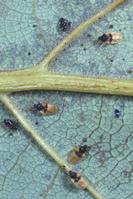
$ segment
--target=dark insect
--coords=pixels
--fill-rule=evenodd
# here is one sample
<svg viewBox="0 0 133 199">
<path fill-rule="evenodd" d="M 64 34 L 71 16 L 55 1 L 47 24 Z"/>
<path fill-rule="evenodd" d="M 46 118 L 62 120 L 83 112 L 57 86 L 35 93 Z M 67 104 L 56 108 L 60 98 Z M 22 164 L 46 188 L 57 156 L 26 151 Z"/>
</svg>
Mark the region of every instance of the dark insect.
<svg viewBox="0 0 133 199">
<path fill-rule="evenodd" d="M 122 37 L 121 33 L 117 32 L 109 32 L 105 33 L 99 37 L 98 36 L 97 43 L 102 43 L 106 45 L 112 44 L 116 44 L 120 42 L 121 42 L 122 38 Z"/>
<path fill-rule="evenodd" d="M 118 118 L 122 115 L 121 114 L 120 110 L 116 109 L 115 108 L 114 113 L 116 118 Z"/>
<path fill-rule="evenodd" d="M 59 109 L 56 105 L 47 103 L 46 101 L 41 102 L 43 103 L 38 102 L 40 103 L 34 104 L 33 109 L 33 110 L 38 111 L 42 114 L 45 115 L 51 115 L 56 114 L 59 110 Z"/>
<path fill-rule="evenodd" d="M 76 164 L 83 160 L 87 157 L 87 153 L 89 149 L 90 148 L 86 145 L 81 145 L 77 146 L 73 149 L 71 150 L 68 156 L 68 162 L 72 164 Z"/>
<path fill-rule="evenodd" d="M 4 121 L 3 121 L 5 126 L 14 131 L 18 130 L 18 123 L 17 122 L 10 119 L 4 119 Z"/>
<path fill-rule="evenodd" d="M 87 181 L 77 172 L 73 171 L 69 171 L 69 173 L 68 173 L 71 179 L 71 182 L 78 188 L 82 189 L 86 189 L 87 187 Z"/>
<path fill-rule="evenodd" d="M 61 17 L 58 22 L 57 27 L 58 31 L 65 32 L 69 31 L 71 29 L 71 25 L 72 23 L 66 19 Z"/>
</svg>

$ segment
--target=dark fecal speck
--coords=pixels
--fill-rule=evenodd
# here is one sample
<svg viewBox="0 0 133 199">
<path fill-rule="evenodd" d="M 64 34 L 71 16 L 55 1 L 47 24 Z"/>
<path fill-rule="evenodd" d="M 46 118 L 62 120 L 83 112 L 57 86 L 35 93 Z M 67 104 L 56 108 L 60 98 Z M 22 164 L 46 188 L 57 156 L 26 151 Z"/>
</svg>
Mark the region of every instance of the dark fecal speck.
<svg viewBox="0 0 133 199">
<path fill-rule="evenodd" d="M 29 57 L 31 54 L 31 52 L 28 52 Z"/>
<path fill-rule="evenodd" d="M 38 25 L 35 24 L 34 23 L 32 27 L 34 28 Z"/>
<path fill-rule="evenodd" d="M 130 74 L 132 74 L 133 73 L 133 69 L 129 69 L 126 71 Z"/>
<path fill-rule="evenodd" d="M 58 31 L 65 32 L 69 31 L 71 29 L 71 25 L 72 23 L 68 20 L 64 18 L 61 17 L 58 22 L 57 27 Z"/>
<path fill-rule="evenodd" d="M 88 32 L 87 37 L 91 37 L 91 33 L 90 35 Z"/>
<path fill-rule="evenodd" d="M 121 115 L 121 113 L 119 109 L 115 109 L 114 112 L 116 118 L 119 118 Z"/>
<path fill-rule="evenodd" d="M 82 141 L 83 142 L 87 142 L 87 138 L 83 138 Z"/>
<path fill-rule="evenodd" d="M 109 28 L 112 29 L 113 27 L 112 23 L 110 26 L 109 24 Z"/>
<path fill-rule="evenodd" d="M 39 124 L 37 120 L 35 123 L 35 125 L 38 125 Z"/>
</svg>

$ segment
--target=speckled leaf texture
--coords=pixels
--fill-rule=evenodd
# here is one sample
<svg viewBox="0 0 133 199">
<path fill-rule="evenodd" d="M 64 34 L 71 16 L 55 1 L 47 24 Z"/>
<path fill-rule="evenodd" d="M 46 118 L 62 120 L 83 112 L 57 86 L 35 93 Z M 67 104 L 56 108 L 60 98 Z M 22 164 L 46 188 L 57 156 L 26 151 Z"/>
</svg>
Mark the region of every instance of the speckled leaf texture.
<svg viewBox="0 0 133 199">
<path fill-rule="evenodd" d="M 32 92 L 18 93 L 13 95 L 14 100 L 27 118 L 31 121 L 34 128 L 38 130 L 51 146 L 53 146 L 66 160 L 67 154 L 74 145 L 80 143 L 84 137 L 89 136 L 86 144 L 91 145 L 90 152 L 88 158 L 75 167 L 77 169 L 86 175 L 96 187 L 103 195 L 105 199 L 133 199 L 133 98 L 128 97 L 110 96 L 62 92 L 49 92 L 41 91 L 39 92 Z M 0 69 L 16 69 L 29 67 L 39 62 L 67 33 L 62 33 L 57 31 L 57 23 L 60 17 L 66 18 L 72 22 L 72 29 L 82 22 L 96 13 L 112 1 L 110 0 L 10 0 L 0 0 Z M 63 199 L 92 198 L 88 193 L 74 188 L 69 183 L 54 161 L 45 154 L 26 136 L 24 131 L 21 127 L 11 135 L 11 132 L 3 127 L 2 122 L 4 118 L 14 118 L 1 103 L 0 105 L 0 199 Z M 105 75 L 120 78 L 133 78 L 132 68 L 133 60 L 133 1 L 127 1 L 126 3 L 91 27 L 75 41 L 65 50 L 60 55 L 52 65 L 51 70 L 62 72 L 65 74 L 77 74 L 99 76 Z M 31 105 L 43 99 L 45 99 L 56 104 L 61 108 L 57 115 L 47 117 L 33 114 L 30 110 Z M 121 32 L 124 39 L 120 44 L 107 46 L 108 47 L 94 45 L 94 40 L 106 31 L 112 31 Z M 116 117 L 114 113 L 115 109 L 120 110 L 120 116 Z"/>
</svg>

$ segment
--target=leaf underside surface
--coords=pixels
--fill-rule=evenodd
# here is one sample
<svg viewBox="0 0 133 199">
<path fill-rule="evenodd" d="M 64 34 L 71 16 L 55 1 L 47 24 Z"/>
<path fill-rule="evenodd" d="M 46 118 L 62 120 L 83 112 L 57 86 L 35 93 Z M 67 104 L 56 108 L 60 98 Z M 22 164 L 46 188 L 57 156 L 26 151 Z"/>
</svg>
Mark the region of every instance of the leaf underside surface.
<svg viewBox="0 0 133 199">
<path fill-rule="evenodd" d="M 88 158 L 76 166 L 75 168 L 85 174 L 103 195 L 105 199 L 133 199 L 133 100 L 129 97 L 109 96 L 63 92 L 26 92 L 13 95 L 13 99 L 33 125 L 47 141 L 53 147 L 66 159 L 68 153 L 75 145 L 80 143 L 84 137 L 89 137 L 86 143 L 92 146 L 90 150 Z M 47 1 L 43 0 L 7 0 L 0 2 L 0 70 L 27 68 L 39 62 L 54 47 L 60 42 L 67 33 L 62 33 L 57 30 L 57 23 L 60 17 L 66 18 L 72 22 L 72 29 L 110 3 L 110 0 L 102 0 L 98 1 L 94 0 L 71 1 L 61 0 L 56 1 L 52 0 Z M 1 104 L 0 109 L 0 198 L 5 199 L 44 199 L 69 198 L 74 199 L 79 198 L 83 199 L 86 198 L 91 199 L 92 197 L 85 192 L 74 188 L 67 180 L 65 175 L 61 173 L 57 165 L 34 144 L 29 138 L 25 136 L 23 129 L 20 126 L 17 132 L 13 132 L 3 127 L 2 123 L 4 118 L 13 118 Z M 121 78 L 133 78 L 132 68 L 133 58 L 132 54 L 133 48 L 132 40 L 133 38 L 133 29 L 130 28 L 133 21 L 131 0 L 126 3 L 97 23 L 90 28 L 75 41 L 65 50 L 60 55 L 52 65 L 50 70 L 67 74 L 73 74 L 101 76 L 107 76 Z M 47 117 L 34 114 L 30 111 L 31 105 L 40 101 L 40 99 L 45 99 L 59 106 L 60 110 L 57 115 Z M 123 36 L 123 40 L 119 45 L 102 46 L 94 45 L 94 40 L 104 33 L 104 32 L 121 32 Z M 120 113 L 119 118 L 115 114 L 116 108 Z"/>
</svg>

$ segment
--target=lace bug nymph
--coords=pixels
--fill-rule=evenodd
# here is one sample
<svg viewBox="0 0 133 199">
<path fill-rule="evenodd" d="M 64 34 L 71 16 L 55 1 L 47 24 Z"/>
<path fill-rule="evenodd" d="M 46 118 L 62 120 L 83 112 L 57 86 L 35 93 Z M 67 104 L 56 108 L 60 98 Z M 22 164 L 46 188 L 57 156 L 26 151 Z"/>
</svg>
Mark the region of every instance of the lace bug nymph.
<svg viewBox="0 0 133 199">
<path fill-rule="evenodd" d="M 81 145 L 77 146 L 73 149 L 72 149 L 68 155 L 68 162 L 72 164 L 76 164 L 83 160 L 87 157 L 87 153 L 89 149 L 90 148 L 86 145 Z"/>
<path fill-rule="evenodd" d="M 45 101 L 41 102 L 40 104 L 40 102 L 36 104 L 33 105 L 33 110 L 39 112 L 43 115 L 51 115 L 56 114 L 59 110 L 59 109 L 56 105 L 48 103 Z"/>
<path fill-rule="evenodd" d="M 74 171 L 69 171 L 68 175 L 70 176 L 71 181 L 74 185 L 76 188 L 85 189 L 87 188 L 87 182 L 78 172 Z"/>
<path fill-rule="evenodd" d="M 116 44 L 122 41 L 122 37 L 121 33 L 117 32 L 107 32 L 102 35 L 98 37 L 97 42 L 98 43 L 107 45 L 112 44 Z"/>
</svg>

